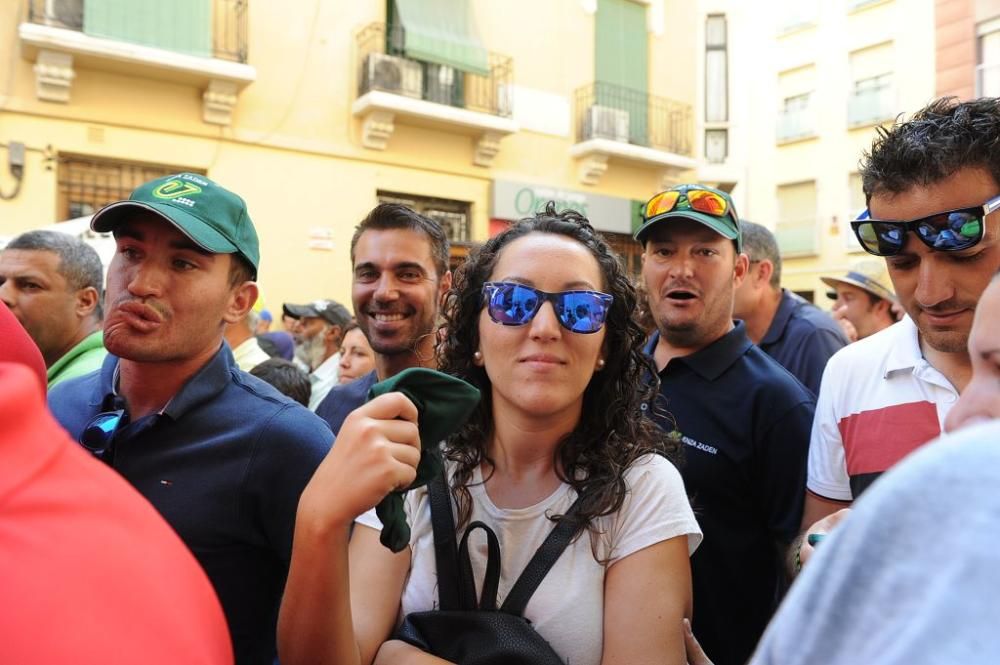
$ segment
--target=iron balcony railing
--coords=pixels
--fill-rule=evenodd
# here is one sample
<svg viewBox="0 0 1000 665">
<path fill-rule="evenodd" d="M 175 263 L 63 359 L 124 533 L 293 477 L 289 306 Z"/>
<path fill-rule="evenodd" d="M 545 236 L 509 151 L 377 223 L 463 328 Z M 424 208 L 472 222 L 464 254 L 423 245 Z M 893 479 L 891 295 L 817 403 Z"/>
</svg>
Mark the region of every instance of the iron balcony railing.
<svg viewBox="0 0 1000 665">
<path fill-rule="evenodd" d="M 848 124 L 852 127 L 864 126 L 892 119 L 898 113 L 895 87 L 888 82 L 877 86 L 853 91 L 848 100 Z"/>
<path fill-rule="evenodd" d="M 804 107 L 788 108 L 779 111 L 777 122 L 776 133 L 777 142 L 782 143 L 813 137 L 817 135 L 817 131 L 815 114 L 809 106 Z"/>
<path fill-rule="evenodd" d="M 33 23 L 74 30 L 100 37 L 157 47 L 197 55 L 246 63 L 248 47 L 248 0 L 211 0 L 211 13 L 206 12 L 200 19 L 186 10 L 190 1 L 181 3 L 146 0 L 130 2 L 126 11 L 121 10 L 122 3 L 111 0 L 28 0 L 28 21 Z"/>
<path fill-rule="evenodd" d="M 385 23 L 373 23 L 362 29 L 357 36 L 358 61 L 360 68 L 358 80 L 359 95 L 378 90 L 503 117 L 511 117 L 512 57 L 488 52 L 488 75 L 480 75 L 462 71 L 456 68 L 409 58 L 402 51 L 404 28 L 400 25 L 390 25 L 387 31 Z"/>
<path fill-rule="evenodd" d="M 975 93 L 977 97 L 995 97 L 1000 96 L 1000 63 L 983 63 L 976 66 Z"/>
<path fill-rule="evenodd" d="M 818 236 L 817 225 L 815 217 L 797 219 L 778 222 L 774 232 L 775 237 L 781 256 L 786 257 L 808 256 L 817 254 L 818 248 Z"/>
<path fill-rule="evenodd" d="M 621 86 L 600 82 L 596 82 L 575 90 L 575 122 L 577 142 L 598 138 L 608 139 L 657 149 L 685 156 L 693 156 L 693 113 L 690 105 Z"/>
</svg>

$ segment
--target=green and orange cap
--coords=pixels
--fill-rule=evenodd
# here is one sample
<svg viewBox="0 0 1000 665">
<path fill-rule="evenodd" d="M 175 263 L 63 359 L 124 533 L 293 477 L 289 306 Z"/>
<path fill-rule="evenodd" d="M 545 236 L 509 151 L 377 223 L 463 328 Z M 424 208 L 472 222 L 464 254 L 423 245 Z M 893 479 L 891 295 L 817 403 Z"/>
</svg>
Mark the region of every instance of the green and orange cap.
<svg viewBox="0 0 1000 665">
<path fill-rule="evenodd" d="M 112 203 L 99 210 L 91 219 L 91 228 L 98 232 L 112 232 L 123 222 L 140 211 L 153 212 L 168 221 L 205 251 L 217 254 L 238 254 L 250 264 L 256 274 L 259 269 L 259 241 L 244 199 L 200 174 L 180 173 L 159 178 L 141 185 L 132 192 L 129 199 Z"/>
<path fill-rule="evenodd" d="M 742 235 L 738 217 L 731 197 L 725 192 L 709 186 L 698 184 L 681 184 L 659 193 L 648 200 L 642 210 L 642 223 L 634 235 L 635 239 L 645 246 L 651 227 L 673 219 L 688 219 L 701 223 L 726 238 L 734 241 L 738 253 L 742 251 Z"/>
</svg>

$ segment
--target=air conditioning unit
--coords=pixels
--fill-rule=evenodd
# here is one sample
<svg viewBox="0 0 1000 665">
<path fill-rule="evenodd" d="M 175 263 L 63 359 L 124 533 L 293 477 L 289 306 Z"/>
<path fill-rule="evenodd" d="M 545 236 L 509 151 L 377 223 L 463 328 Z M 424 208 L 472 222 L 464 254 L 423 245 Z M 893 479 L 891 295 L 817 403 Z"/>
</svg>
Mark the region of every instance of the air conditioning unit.
<svg viewBox="0 0 1000 665">
<path fill-rule="evenodd" d="M 461 106 L 460 100 L 455 99 L 456 84 L 462 74 L 449 66 L 427 63 L 426 68 L 425 80 L 426 88 L 425 100 L 441 104 Z"/>
<path fill-rule="evenodd" d="M 361 80 L 361 94 L 373 90 L 381 90 L 419 99 L 422 97 L 423 71 L 420 63 L 399 57 L 376 52 L 368 55 L 364 63 Z"/>
<path fill-rule="evenodd" d="M 72 29 L 81 29 L 83 25 L 83 0 L 45 0 L 45 15 L 43 19 L 44 24 L 60 27 L 66 27 Z"/>
<path fill-rule="evenodd" d="M 583 136 L 585 140 L 598 138 L 609 139 L 627 143 L 629 139 L 629 111 L 598 105 L 594 105 L 588 108 L 585 116 Z"/>
</svg>

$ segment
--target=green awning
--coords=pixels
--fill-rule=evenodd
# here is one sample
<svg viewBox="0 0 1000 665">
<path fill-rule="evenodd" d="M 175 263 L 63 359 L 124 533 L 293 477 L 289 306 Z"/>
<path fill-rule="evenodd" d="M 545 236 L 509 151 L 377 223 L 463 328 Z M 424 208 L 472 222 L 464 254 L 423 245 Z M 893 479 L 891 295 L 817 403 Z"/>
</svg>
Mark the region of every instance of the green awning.
<svg viewBox="0 0 1000 665">
<path fill-rule="evenodd" d="M 403 49 L 406 57 L 447 66 L 471 73 L 485 76 L 489 74 L 487 53 L 475 33 L 468 0 L 395 0 L 397 16 L 403 27 L 404 37 Z"/>
</svg>

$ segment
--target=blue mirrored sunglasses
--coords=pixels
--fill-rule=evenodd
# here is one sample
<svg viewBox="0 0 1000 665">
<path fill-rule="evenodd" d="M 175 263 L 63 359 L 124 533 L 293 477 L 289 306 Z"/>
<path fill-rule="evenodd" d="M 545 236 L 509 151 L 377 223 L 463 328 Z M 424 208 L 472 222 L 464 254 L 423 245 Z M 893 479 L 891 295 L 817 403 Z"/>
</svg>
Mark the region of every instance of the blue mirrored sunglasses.
<svg viewBox="0 0 1000 665">
<path fill-rule="evenodd" d="M 932 250 L 945 252 L 960 251 L 971 248 L 980 242 L 984 235 L 986 217 L 1000 207 L 1000 195 L 979 206 L 935 213 L 929 216 L 908 221 L 882 220 L 872 219 L 867 209 L 857 219 L 851 222 L 852 229 L 864 249 L 874 255 L 884 257 L 896 255 L 905 248 L 907 233 L 912 231 L 921 242 Z"/>
<path fill-rule="evenodd" d="M 601 292 L 585 290 L 575 290 L 551 293 L 513 282 L 486 282 L 483 287 L 483 295 L 489 316 L 496 323 L 508 326 L 522 326 L 531 321 L 546 301 L 551 302 L 560 323 L 565 329 L 575 333 L 590 334 L 598 332 L 603 326 L 614 297 Z"/>
<path fill-rule="evenodd" d="M 113 438 L 124 416 L 124 409 L 99 413 L 90 420 L 84 428 L 79 437 L 79 443 L 91 452 L 96 457 L 110 463 L 113 455 Z"/>
</svg>

